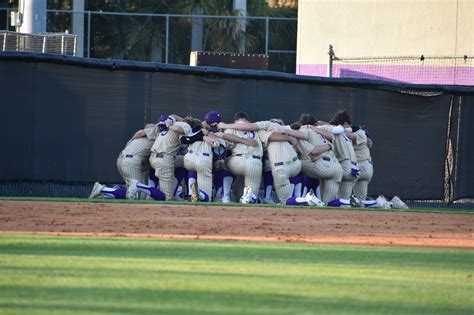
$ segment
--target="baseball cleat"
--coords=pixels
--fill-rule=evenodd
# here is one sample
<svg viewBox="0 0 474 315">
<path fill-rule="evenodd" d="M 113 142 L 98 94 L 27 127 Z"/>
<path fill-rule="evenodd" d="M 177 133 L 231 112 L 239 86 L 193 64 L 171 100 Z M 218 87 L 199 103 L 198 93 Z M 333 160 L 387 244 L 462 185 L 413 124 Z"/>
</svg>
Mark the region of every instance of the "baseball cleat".
<svg viewBox="0 0 474 315">
<path fill-rule="evenodd" d="M 323 202 L 315 196 L 312 190 L 306 194 L 305 199 L 308 203 L 308 205 L 312 206 L 316 206 L 321 207 L 325 206 L 325 203 Z"/>
<path fill-rule="evenodd" d="M 244 187 L 242 198 L 241 196 L 240 201 L 240 203 L 245 204 L 251 203 L 255 203 L 256 201 L 256 197 L 252 192 L 252 191 L 251 187 L 247 186 Z"/>
<path fill-rule="evenodd" d="M 231 200 L 229 196 L 223 196 L 221 200 L 222 203 L 231 203 Z"/>
<path fill-rule="evenodd" d="M 409 209 L 409 208 L 398 196 L 394 196 L 390 202 L 391 202 L 393 208 L 398 209 Z"/>
<path fill-rule="evenodd" d="M 269 198 L 261 198 L 261 203 L 268 204 L 276 204 L 276 203 L 273 199 L 272 197 L 267 197 Z"/>
<path fill-rule="evenodd" d="M 247 186 L 245 186 L 243 190 L 243 193 L 239 201 L 240 203 L 245 204 L 249 203 L 249 197 L 248 192 L 250 188 Z"/>
<path fill-rule="evenodd" d="M 391 208 L 390 203 L 389 203 L 384 195 L 379 195 L 376 200 L 377 206 L 379 208 L 385 209 L 389 209 Z"/>
<path fill-rule="evenodd" d="M 104 186 L 105 185 L 100 184 L 99 182 L 95 182 L 95 183 L 91 192 L 88 198 L 90 199 L 99 197 L 101 195 L 101 191 Z"/>
<path fill-rule="evenodd" d="M 128 199 L 132 200 L 137 199 L 138 192 L 138 188 L 137 187 L 138 181 L 134 179 L 131 179 L 128 184 L 126 195 L 126 199 Z"/>
<path fill-rule="evenodd" d="M 351 208 L 352 207 L 360 208 L 364 206 L 363 205 L 360 199 L 353 195 L 352 195 L 350 199 Z"/>
<path fill-rule="evenodd" d="M 190 189 L 191 187 L 191 202 L 198 202 L 199 200 L 199 195 L 198 188 L 196 183 L 192 183 Z"/>
</svg>

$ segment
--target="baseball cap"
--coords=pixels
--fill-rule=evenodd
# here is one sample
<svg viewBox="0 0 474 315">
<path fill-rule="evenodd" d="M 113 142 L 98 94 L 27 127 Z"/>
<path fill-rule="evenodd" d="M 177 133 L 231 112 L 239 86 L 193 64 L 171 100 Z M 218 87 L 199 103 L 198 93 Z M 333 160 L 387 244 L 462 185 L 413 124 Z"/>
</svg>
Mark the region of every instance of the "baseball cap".
<svg viewBox="0 0 474 315">
<path fill-rule="evenodd" d="M 211 125 L 215 123 L 220 123 L 222 120 L 220 114 L 216 111 L 211 111 L 207 113 L 206 114 L 204 117 L 205 122 L 209 125 Z"/>
<path fill-rule="evenodd" d="M 168 117 L 167 115 L 160 115 L 159 119 L 157 124 L 164 124 L 166 120 Z"/>
</svg>

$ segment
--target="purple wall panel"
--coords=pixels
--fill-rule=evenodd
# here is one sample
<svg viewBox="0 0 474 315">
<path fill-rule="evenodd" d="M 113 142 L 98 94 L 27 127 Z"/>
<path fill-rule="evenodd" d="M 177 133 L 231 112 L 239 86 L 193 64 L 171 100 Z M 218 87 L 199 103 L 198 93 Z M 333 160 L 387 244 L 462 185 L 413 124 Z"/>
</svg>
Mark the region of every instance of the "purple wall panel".
<svg viewBox="0 0 474 315">
<path fill-rule="evenodd" d="M 474 67 L 451 67 L 421 66 L 393 65 L 345 65 L 335 64 L 333 67 L 333 77 L 348 78 L 356 78 L 376 80 L 382 80 L 392 82 L 422 84 L 462 85 L 474 86 Z M 301 64 L 297 66 L 297 74 L 304 75 L 327 77 L 327 65 L 315 64 Z"/>
</svg>

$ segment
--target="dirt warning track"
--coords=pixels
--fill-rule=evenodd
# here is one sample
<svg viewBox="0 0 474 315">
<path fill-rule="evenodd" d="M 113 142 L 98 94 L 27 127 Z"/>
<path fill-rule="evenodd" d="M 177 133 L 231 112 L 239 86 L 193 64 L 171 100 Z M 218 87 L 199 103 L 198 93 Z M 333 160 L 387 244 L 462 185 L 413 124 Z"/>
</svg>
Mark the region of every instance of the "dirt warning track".
<svg viewBox="0 0 474 315">
<path fill-rule="evenodd" d="M 0 201 L 0 233 L 25 233 L 66 235 L 149 237 L 158 237 L 184 239 L 235 240 L 256 241 L 305 242 L 327 244 L 381 245 L 466 248 L 474 250 L 474 240 L 472 230 L 474 226 L 474 215 L 462 214 L 398 212 L 380 211 L 365 211 L 325 209 L 285 208 L 223 206 L 207 205 L 136 204 L 61 202 Z"/>
</svg>

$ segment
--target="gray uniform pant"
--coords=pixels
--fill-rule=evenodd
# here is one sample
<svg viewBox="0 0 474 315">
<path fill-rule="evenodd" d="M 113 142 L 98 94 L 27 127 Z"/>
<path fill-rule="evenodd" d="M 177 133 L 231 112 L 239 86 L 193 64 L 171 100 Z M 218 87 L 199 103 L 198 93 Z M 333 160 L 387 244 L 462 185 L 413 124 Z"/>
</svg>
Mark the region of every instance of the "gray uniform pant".
<svg viewBox="0 0 474 315">
<path fill-rule="evenodd" d="M 354 185 L 357 181 L 357 178 L 352 177 L 352 168 L 360 169 L 359 168 L 356 162 L 354 162 L 350 160 L 345 160 L 340 162 L 341 165 L 343 170 L 343 174 L 342 181 L 339 188 L 338 197 L 344 199 L 350 199 L 352 191 Z M 355 163 L 356 165 L 353 164 Z"/>
<path fill-rule="evenodd" d="M 151 166 L 155 169 L 155 175 L 159 180 L 159 187 L 161 191 L 165 194 L 166 200 L 173 200 L 175 191 L 177 186 L 177 180 L 174 174 L 175 168 L 175 163 L 176 157 L 172 155 L 164 154 L 157 154 L 153 153 L 150 157 L 150 162 Z"/>
<path fill-rule="evenodd" d="M 361 170 L 360 175 L 357 181 L 353 187 L 353 194 L 358 198 L 362 200 L 367 200 L 368 185 L 372 178 L 373 174 L 373 168 L 372 161 L 370 160 L 365 160 L 363 161 L 358 161 L 358 164 Z"/>
<path fill-rule="evenodd" d="M 274 186 L 276 194 L 281 204 L 285 204 L 287 199 L 292 196 L 293 190 L 289 178 L 295 176 L 299 174 L 301 170 L 301 162 L 298 158 L 296 161 L 289 161 L 283 162 L 271 161 L 272 165 L 272 174 L 274 182 Z"/>
<path fill-rule="evenodd" d="M 319 159 L 315 161 L 307 160 L 302 160 L 302 170 L 305 175 L 312 178 L 316 178 L 320 180 L 320 189 L 321 193 L 322 201 L 326 203 L 335 199 L 337 196 L 342 178 L 343 171 L 341 166 L 338 161 L 334 158 L 324 157 Z"/>
<path fill-rule="evenodd" d="M 248 155 L 244 156 L 232 156 L 226 159 L 225 162 L 227 168 L 231 173 L 235 175 L 244 177 L 244 185 L 250 187 L 255 195 L 258 195 L 260 188 L 261 181 L 262 175 L 262 163 L 260 157 L 255 157 Z"/>
<path fill-rule="evenodd" d="M 211 200 L 212 196 L 212 171 L 213 165 L 212 154 L 204 155 L 201 153 L 187 153 L 184 157 L 184 166 L 187 170 L 191 171 L 195 171 L 197 174 L 197 183 L 199 190 L 204 192 L 208 195 Z"/>
</svg>

